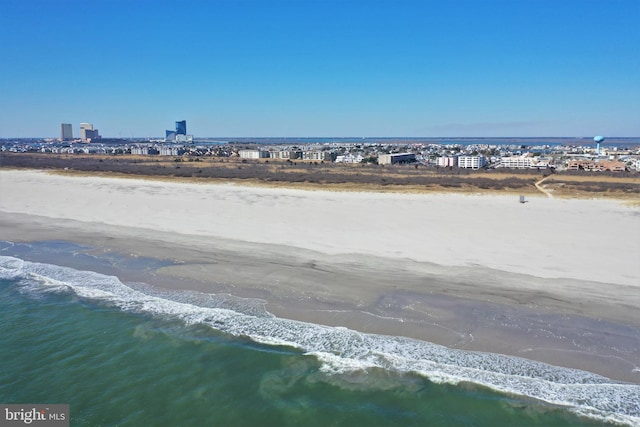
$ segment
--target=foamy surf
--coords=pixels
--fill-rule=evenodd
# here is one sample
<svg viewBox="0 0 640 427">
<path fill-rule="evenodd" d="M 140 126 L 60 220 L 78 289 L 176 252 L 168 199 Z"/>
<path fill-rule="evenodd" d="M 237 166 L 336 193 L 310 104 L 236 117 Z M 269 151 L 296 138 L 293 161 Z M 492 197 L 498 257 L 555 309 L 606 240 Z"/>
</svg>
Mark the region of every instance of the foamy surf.
<svg viewBox="0 0 640 427">
<path fill-rule="evenodd" d="M 640 426 L 640 385 L 619 383 L 588 372 L 563 368 L 511 356 L 455 350 L 426 342 L 400 337 L 365 334 L 344 328 L 330 327 L 276 318 L 260 308 L 262 304 L 230 297 L 188 292 L 178 294 L 166 291 L 157 291 L 147 285 L 127 286 L 115 277 L 48 264 L 33 263 L 10 257 L 0 257 L 0 278 L 19 281 L 21 291 L 39 295 L 45 292 L 72 292 L 79 297 L 117 307 L 124 311 L 179 319 L 187 324 L 202 324 L 231 335 L 249 338 L 261 344 L 291 346 L 317 358 L 322 364 L 322 370 L 331 375 L 339 375 L 376 368 L 420 374 L 435 382 L 456 384 L 462 382 L 474 383 L 502 392 L 525 396 L 564 407 L 580 415 L 607 422 Z"/>
</svg>

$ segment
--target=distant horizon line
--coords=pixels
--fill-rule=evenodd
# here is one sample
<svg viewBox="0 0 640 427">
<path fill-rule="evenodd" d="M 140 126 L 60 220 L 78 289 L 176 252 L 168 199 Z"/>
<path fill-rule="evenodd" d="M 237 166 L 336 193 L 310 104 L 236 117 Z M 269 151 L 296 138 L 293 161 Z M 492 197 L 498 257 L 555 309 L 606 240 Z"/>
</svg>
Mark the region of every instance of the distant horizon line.
<svg viewBox="0 0 640 427">
<path fill-rule="evenodd" d="M 266 136 L 204 136 L 194 137 L 194 140 L 199 139 L 299 139 L 355 139 L 359 140 L 376 139 L 401 139 L 405 140 L 418 139 L 458 139 L 462 140 L 471 139 L 593 139 L 595 135 L 593 136 L 365 136 Z M 102 136 L 101 139 L 120 139 L 124 140 L 139 139 L 165 139 L 159 135 L 157 136 Z M 16 136 L 0 137 L 0 140 L 15 139 L 60 139 L 59 137 L 47 136 L 24 136 L 20 137 Z M 612 139 L 629 139 L 640 138 L 640 136 L 605 136 L 605 141 Z"/>
</svg>

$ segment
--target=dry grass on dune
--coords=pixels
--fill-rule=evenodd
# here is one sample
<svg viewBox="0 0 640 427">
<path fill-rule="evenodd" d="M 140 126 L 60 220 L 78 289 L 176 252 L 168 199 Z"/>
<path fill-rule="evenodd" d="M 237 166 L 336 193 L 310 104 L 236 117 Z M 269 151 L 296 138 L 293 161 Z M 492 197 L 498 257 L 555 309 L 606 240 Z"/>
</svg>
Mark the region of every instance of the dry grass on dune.
<svg viewBox="0 0 640 427">
<path fill-rule="evenodd" d="M 543 195 L 535 186 L 549 171 L 508 171 L 502 170 L 472 171 L 455 168 L 431 168 L 413 165 L 399 165 L 341 164 L 317 162 L 269 160 L 252 161 L 235 158 L 203 157 L 190 158 L 155 156 L 61 155 L 22 153 L 18 154 L 4 153 L 0 164 L 4 167 L 51 169 L 68 174 L 83 174 L 179 180 L 195 182 L 232 182 L 240 184 L 343 191 L 422 192 L 486 193 Z M 546 177 L 542 186 L 554 196 L 587 198 L 606 197 L 630 200 L 640 199 L 640 177 L 637 173 L 614 176 L 598 173 L 585 173 L 581 175 L 571 174 L 554 174 Z"/>
</svg>

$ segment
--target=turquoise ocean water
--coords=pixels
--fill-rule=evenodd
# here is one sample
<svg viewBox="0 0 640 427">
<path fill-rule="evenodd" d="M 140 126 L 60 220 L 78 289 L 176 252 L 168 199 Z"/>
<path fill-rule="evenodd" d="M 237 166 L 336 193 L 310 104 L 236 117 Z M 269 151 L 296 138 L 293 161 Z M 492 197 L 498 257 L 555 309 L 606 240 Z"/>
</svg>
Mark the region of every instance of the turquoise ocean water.
<svg viewBox="0 0 640 427">
<path fill-rule="evenodd" d="M 193 292 L 168 292 L 140 283 L 124 283 L 112 276 L 6 256 L 0 258 L 0 403 L 70 403 L 72 426 L 409 426 L 543 426 L 640 425 L 640 386 L 617 383 L 596 375 L 506 356 L 458 351 L 406 338 L 370 335 L 342 328 L 333 328 L 276 318 L 251 301 Z"/>
</svg>

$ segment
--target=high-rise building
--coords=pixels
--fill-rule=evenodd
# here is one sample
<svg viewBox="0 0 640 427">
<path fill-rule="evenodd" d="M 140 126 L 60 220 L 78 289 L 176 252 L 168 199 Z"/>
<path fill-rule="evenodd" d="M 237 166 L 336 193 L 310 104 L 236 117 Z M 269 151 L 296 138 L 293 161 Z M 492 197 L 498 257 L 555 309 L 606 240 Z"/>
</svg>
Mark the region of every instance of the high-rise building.
<svg viewBox="0 0 640 427">
<path fill-rule="evenodd" d="M 187 135 L 187 130 L 186 120 L 180 121 L 175 121 L 175 130 L 165 130 L 165 142 L 176 142 L 180 143 L 187 142 L 193 142 L 193 135 Z"/>
<path fill-rule="evenodd" d="M 93 124 L 87 123 L 80 123 L 80 137 L 83 141 L 87 141 L 88 137 L 87 133 L 92 133 L 86 131 L 92 131 L 93 129 Z"/>
<path fill-rule="evenodd" d="M 175 142 L 176 138 L 176 131 L 172 130 L 166 130 L 165 133 L 165 141 L 168 142 Z"/>
<path fill-rule="evenodd" d="M 177 135 L 186 135 L 186 120 L 182 120 L 184 121 L 177 121 L 175 122 L 176 132 Z"/>
<path fill-rule="evenodd" d="M 99 134 L 98 129 L 94 129 L 93 124 L 87 123 L 80 123 L 80 136 L 83 142 L 90 142 L 96 139 L 101 139 Z"/>
<path fill-rule="evenodd" d="M 63 141 L 68 141 L 73 140 L 72 128 L 72 124 L 62 123 L 61 126 L 61 133 L 60 140 Z"/>
</svg>

